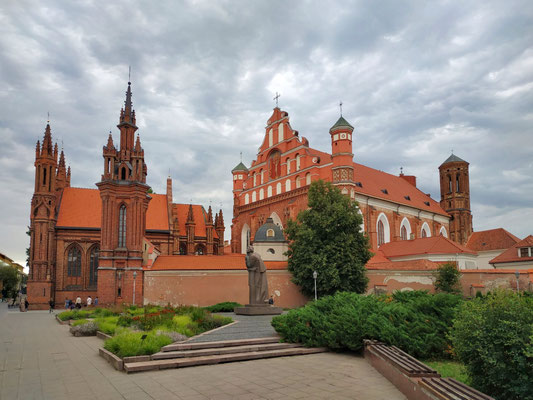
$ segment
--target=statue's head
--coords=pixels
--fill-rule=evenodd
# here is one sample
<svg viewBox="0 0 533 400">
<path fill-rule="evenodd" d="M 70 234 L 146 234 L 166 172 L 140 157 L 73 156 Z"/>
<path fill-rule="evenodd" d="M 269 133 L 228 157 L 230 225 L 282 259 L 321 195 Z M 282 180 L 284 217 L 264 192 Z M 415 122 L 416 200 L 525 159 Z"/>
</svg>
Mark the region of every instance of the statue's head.
<svg viewBox="0 0 533 400">
<path fill-rule="evenodd" d="M 254 251 L 254 249 L 252 245 L 249 245 L 247 248 L 247 254 L 249 253 L 253 253 Z"/>
</svg>

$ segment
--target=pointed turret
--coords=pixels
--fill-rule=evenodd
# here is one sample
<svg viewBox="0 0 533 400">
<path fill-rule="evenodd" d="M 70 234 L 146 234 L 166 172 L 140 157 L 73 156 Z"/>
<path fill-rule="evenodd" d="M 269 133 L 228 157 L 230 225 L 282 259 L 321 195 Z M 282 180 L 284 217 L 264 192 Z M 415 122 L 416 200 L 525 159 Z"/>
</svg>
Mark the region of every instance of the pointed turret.
<svg viewBox="0 0 533 400">
<path fill-rule="evenodd" d="M 46 127 L 42 144 L 41 154 L 42 156 L 46 155 L 53 156 L 53 149 L 52 144 L 51 129 L 49 123 L 46 126 Z"/>
<path fill-rule="evenodd" d="M 140 138 L 138 134 L 137 136 L 134 150 L 138 153 L 142 151 L 140 140 Z"/>
<path fill-rule="evenodd" d="M 212 255 L 217 253 L 216 246 L 214 242 L 214 232 L 213 221 L 212 210 L 211 206 L 209 206 L 207 215 L 206 220 L 206 239 L 207 251 L 207 255 Z"/>
<path fill-rule="evenodd" d="M 54 158 L 56 161 L 57 163 L 58 157 L 58 146 L 57 141 L 54 146 Z"/>
<path fill-rule="evenodd" d="M 60 191 L 67 186 L 67 174 L 66 167 L 65 158 L 63 150 L 62 150 L 59 157 L 59 160 L 57 168 L 56 179 L 56 191 Z"/>
<path fill-rule="evenodd" d="M 333 166 L 332 169 L 332 182 L 341 187 L 341 189 L 353 184 L 354 178 L 352 143 L 352 136 L 354 127 L 341 115 L 335 124 L 331 127 L 329 132 L 331 137 L 332 155 Z"/>
<path fill-rule="evenodd" d="M 36 144 L 36 160 L 40 155 L 40 141 L 38 140 Z"/>
<path fill-rule="evenodd" d="M 218 238 L 218 249 L 217 254 L 222 255 L 224 254 L 224 235 L 225 227 L 224 228 L 223 214 L 221 208 L 219 212 L 216 216 L 215 221 L 215 230 L 217 234 Z"/>
<path fill-rule="evenodd" d="M 130 124 L 135 125 L 135 113 L 133 109 L 132 102 L 131 82 L 128 82 L 128 87 L 126 93 L 126 98 L 124 107 L 121 111 L 121 116 L 120 121 L 121 123 L 125 122 Z"/>
<path fill-rule="evenodd" d="M 108 141 L 106 147 L 106 149 L 111 150 L 115 150 L 115 149 L 112 136 L 111 131 L 109 132 Z"/>
<path fill-rule="evenodd" d="M 194 223 L 194 217 L 192 204 L 190 204 L 189 207 L 187 219 L 187 223 Z"/>
<path fill-rule="evenodd" d="M 71 170 L 70 165 L 67 170 L 67 187 L 70 187 L 71 179 Z"/>
<path fill-rule="evenodd" d="M 195 250 L 194 245 L 195 247 L 195 225 L 193 209 L 192 204 L 190 204 L 186 223 L 187 246 L 187 254 L 194 254 Z"/>
</svg>

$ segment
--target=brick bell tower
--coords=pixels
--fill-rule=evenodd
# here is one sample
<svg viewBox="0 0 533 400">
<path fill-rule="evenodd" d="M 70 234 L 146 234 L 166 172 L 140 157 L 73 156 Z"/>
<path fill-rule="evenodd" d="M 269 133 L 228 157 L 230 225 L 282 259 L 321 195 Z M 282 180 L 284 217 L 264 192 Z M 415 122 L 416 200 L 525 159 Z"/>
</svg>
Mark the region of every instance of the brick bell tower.
<svg viewBox="0 0 533 400">
<path fill-rule="evenodd" d="M 332 183 L 343 188 L 347 185 L 353 185 L 354 175 L 352 144 L 352 136 L 354 128 L 341 115 L 337 122 L 331 127 L 329 132 L 331 137 L 332 153 L 332 159 L 333 163 L 332 170 Z"/>
<path fill-rule="evenodd" d="M 452 155 L 439 167 L 441 199 L 440 204 L 442 208 L 451 215 L 449 230 L 450 239 L 460 244 L 465 245 L 473 230 L 472 223 L 472 216 L 470 206 L 469 175 L 469 163 L 463 160 L 452 153 Z"/>
<path fill-rule="evenodd" d="M 107 145 L 103 147 L 104 171 L 101 182 L 97 183 L 102 203 L 101 242 L 98 276 L 98 296 L 101 304 L 133 303 L 141 305 L 143 300 L 142 246 L 146 225 L 146 212 L 151 198 L 148 194 L 149 187 L 146 183 L 147 168 L 144 159 L 144 155 L 139 136 L 134 140 L 137 129 L 135 115 L 132 104 L 131 82 L 128 82 L 125 105 L 120 114 L 120 121 L 117 126 L 120 131 L 120 149 L 115 148 L 111 132 L 109 135 Z"/>
</svg>

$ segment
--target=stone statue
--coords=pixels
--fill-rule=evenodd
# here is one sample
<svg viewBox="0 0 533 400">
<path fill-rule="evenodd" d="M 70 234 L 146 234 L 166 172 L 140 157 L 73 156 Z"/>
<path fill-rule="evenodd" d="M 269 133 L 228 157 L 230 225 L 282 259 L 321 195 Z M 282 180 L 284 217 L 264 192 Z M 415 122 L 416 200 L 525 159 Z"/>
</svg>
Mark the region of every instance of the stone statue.
<svg viewBox="0 0 533 400">
<path fill-rule="evenodd" d="M 249 281 L 249 304 L 263 305 L 268 303 L 269 298 L 268 293 L 268 285 L 265 265 L 260 255 L 254 252 L 253 246 L 248 246 L 247 250 L 247 254 L 245 258 Z"/>
</svg>

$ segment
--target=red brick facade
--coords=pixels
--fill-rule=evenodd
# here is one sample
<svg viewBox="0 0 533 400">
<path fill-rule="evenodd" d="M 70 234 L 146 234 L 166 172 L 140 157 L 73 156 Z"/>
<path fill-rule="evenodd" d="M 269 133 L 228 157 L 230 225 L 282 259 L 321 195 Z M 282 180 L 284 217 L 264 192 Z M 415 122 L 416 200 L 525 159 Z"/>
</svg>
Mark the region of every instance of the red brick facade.
<svg viewBox="0 0 533 400">
<path fill-rule="evenodd" d="M 223 254 L 225 230 L 222 211 L 214 214 L 210 206 L 207 212 L 201 205 L 173 204 L 171 179 L 167 179 L 167 194 L 149 194 L 150 187 L 146 184 L 147 169 L 139 135 L 135 136 L 137 129 L 131 98 L 131 87 L 128 83 L 125 105 L 121 111 L 119 120 L 120 142 L 117 150 L 110 132 L 107 143 L 103 148 L 104 170 L 96 189 L 70 188 L 70 169 L 66 169 L 63 151 L 59 154 L 57 144 L 53 147 L 50 124 L 46 126 L 43 143 L 37 142 L 35 166 L 35 189 L 31 207 L 30 271 L 28 281 L 28 300 L 32 309 L 47 308 L 49 299 L 54 299 L 58 307 L 67 299 L 74 299 L 79 295 L 85 303 L 88 296 L 99 298 L 99 304 L 130 303 L 143 304 L 143 258 L 149 247 L 164 255 L 193 254 Z"/>
<path fill-rule="evenodd" d="M 374 251 L 383 243 L 429 236 L 448 235 L 450 231 L 450 215 L 436 201 L 416 188 L 416 177 L 402 174 L 395 176 L 354 162 L 353 145 L 355 138 L 354 128 L 341 116 L 329 132 L 331 139 L 331 153 L 326 153 L 310 148 L 308 140 L 292 129 L 287 112 L 275 108 L 267 123 L 264 139 L 257 157 L 248 169 L 242 162 L 232 170 L 234 199 L 231 248 L 232 252 L 243 253 L 248 242 L 252 242 L 257 229 L 270 217 L 283 227 L 289 218 L 294 219 L 300 211 L 307 207 L 307 193 L 309 185 L 313 180 L 322 179 L 334 183 L 347 195 L 358 202 L 364 221 L 364 231 L 369 235 L 371 246 Z M 468 229 L 467 225 L 460 225 L 461 229 Z"/>
</svg>

